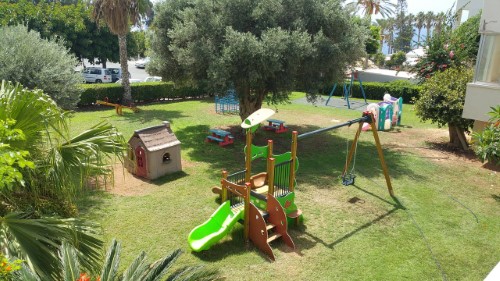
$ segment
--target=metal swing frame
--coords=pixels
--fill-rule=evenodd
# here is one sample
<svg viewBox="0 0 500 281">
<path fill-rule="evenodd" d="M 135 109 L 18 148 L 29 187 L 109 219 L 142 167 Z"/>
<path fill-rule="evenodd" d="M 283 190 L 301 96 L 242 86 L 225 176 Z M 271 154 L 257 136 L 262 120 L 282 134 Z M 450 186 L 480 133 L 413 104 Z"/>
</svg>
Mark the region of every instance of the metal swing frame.
<svg viewBox="0 0 500 281">
<path fill-rule="evenodd" d="M 382 168 L 389 194 L 393 197 L 395 196 L 393 190 L 390 178 L 380 142 L 376 125 L 374 117 L 372 113 L 368 111 L 364 111 L 361 118 L 354 119 L 341 124 L 329 127 L 316 130 L 298 135 L 298 139 L 310 136 L 318 133 L 327 131 L 358 123 L 359 124 L 355 136 L 348 154 L 345 166 L 342 173 L 342 178 L 346 177 L 348 169 L 353 158 L 359 138 L 360 134 L 362 130 L 363 123 L 368 123 L 371 125 L 371 129 L 375 142 L 377 151 L 381 164 Z"/>
</svg>

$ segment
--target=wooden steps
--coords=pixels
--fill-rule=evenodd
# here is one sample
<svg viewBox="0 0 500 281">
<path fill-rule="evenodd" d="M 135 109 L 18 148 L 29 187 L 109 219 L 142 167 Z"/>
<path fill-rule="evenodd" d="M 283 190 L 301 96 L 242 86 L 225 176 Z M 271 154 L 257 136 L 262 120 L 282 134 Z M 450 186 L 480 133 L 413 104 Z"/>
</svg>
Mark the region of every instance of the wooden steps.
<svg viewBox="0 0 500 281">
<path fill-rule="evenodd" d="M 272 235 L 268 237 L 267 242 L 268 243 L 269 243 L 281 237 L 282 235 L 278 233 L 273 233 Z"/>
</svg>

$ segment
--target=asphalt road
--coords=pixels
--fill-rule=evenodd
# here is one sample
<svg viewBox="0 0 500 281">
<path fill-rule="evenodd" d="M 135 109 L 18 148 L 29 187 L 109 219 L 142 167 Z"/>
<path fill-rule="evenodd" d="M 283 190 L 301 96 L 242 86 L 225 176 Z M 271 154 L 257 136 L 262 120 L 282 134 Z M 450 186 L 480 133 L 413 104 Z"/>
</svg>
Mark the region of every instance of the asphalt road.
<svg viewBox="0 0 500 281">
<path fill-rule="evenodd" d="M 134 67 L 135 61 L 128 61 L 128 68 L 129 72 L 131 75 L 131 79 L 138 79 L 143 80 L 147 77 L 152 75 L 147 74 L 145 70 L 146 69 L 141 69 Z M 116 63 L 108 62 L 106 66 L 108 67 L 106 68 L 120 68 L 120 64 Z M 84 62 L 86 67 L 102 67 L 102 65 L 100 64 L 94 65 L 90 64 L 86 59 Z M 74 69 L 78 71 L 82 69 L 82 65 Z"/>
</svg>

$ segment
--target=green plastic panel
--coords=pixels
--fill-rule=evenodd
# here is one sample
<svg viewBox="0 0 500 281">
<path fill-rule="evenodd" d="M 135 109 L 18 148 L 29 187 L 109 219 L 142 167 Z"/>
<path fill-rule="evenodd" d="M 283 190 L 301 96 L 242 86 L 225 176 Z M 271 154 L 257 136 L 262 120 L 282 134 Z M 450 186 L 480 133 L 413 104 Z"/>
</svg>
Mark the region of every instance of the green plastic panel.
<svg viewBox="0 0 500 281">
<path fill-rule="evenodd" d="M 193 251 L 198 252 L 209 249 L 213 245 L 217 243 L 221 239 L 227 235 L 238 220 L 243 218 L 244 211 L 241 209 L 235 214 L 231 209 L 230 202 L 227 201 L 221 205 L 207 221 L 193 229 L 189 234 L 188 239 L 189 245 Z"/>
</svg>

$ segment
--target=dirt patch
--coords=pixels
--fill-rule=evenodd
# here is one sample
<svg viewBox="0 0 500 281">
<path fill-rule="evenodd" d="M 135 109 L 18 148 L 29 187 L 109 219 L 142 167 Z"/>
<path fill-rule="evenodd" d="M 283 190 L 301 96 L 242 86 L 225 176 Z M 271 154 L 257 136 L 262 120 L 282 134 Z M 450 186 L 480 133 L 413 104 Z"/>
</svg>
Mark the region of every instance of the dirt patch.
<svg viewBox="0 0 500 281">
<path fill-rule="evenodd" d="M 448 144 L 448 131 L 444 129 L 413 129 L 409 130 L 401 130 L 397 131 L 397 136 L 384 144 L 384 148 L 386 148 L 397 151 L 401 151 L 413 154 L 423 158 L 426 158 L 434 162 L 441 162 L 444 164 L 448 164 L 452 163 L 456 165 L 471 165 L 482 166 L 483 164 L 476 157 L 472 150 L 464 151 Z"/>
<path fill-rule="evenodd" d="M 134 196 L 145 195 L 151 193 L 155 189 L 155 185 L 153 185 L 146 179 L 141 178 L 135 176 L 130 173 L 123 167 L 122 163 L 117 163 L 113 165 L 114 173 L 114 186 L 110 184 L 105 190 L 115 195 L 126 196 Z"/>
</svg>

